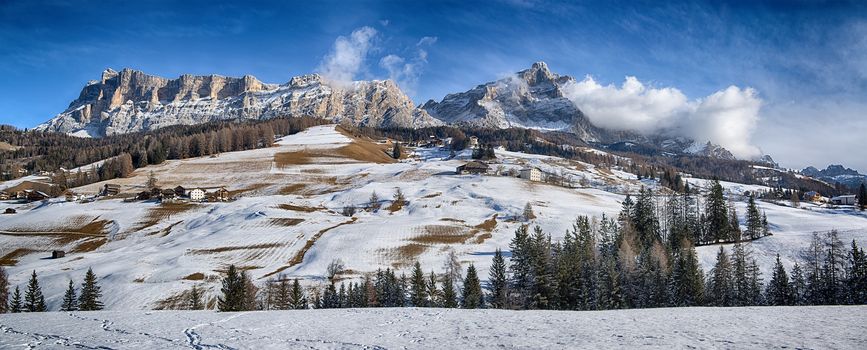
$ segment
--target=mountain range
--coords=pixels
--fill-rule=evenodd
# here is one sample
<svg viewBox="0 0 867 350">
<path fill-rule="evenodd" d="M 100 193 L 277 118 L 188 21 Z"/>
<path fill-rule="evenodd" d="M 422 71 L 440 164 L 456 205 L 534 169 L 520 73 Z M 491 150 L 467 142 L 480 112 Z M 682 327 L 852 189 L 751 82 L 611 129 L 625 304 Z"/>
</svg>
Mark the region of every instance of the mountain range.
<svg viewBox="0 0 867 350">
<path fill-rule="evenodd" d="M 359 126 L 414 128 L 447 125 L 487 128 L 524 128 L 572 133 L 586 143 L 614 150 L 626 150 L 649 154 L 696 154 L 715 158 L 735 159 L 731 152 L 719 146 L 680 137 L 672 138 L 665 135 L 644 135 L 628 131 L 610 130 L 594 126 L 577 105 L 564 96 L 564 87 L 575 82 L 574 77 L 553 73 L 544 62 L 536 62 L 529 68 L 502 79 L 479 85 L 465 92 L 449 94 L 438 102 L 431 100 L 418 107 L 392 80 L 357 81 L 349 83 L 334 82 L 315 74 L 294 77 L 284 84 L 267 84 L 249 75 L 237 78 L 216 75 L 202 76 L 183 75 L 175 79 L 168 79 L 129 69 L 104 71 L 100 80 L 88 82 L 76 100 L 72 101 L 66 110 L 35 129 L 45 131 L 60 132 L 86 137 L 99 137 L 151 130 L 177 124 L 190 125 L 219 120 L 311 116 Z"/>
<path fill-rule="evenodd" d="M 859 186 L 863 183 L 867 184 L 867 175 L 861 174 L 857 171 L 853 169 L 847 168 L 841 165 L 829 165 L 826 169 L 820 170 L 812 166 L 806 168 L 801 170 L 801 174 L 815 178 L 824 181 L 829 184 L 833 185 L 837 183 L 851 188 L 855 188 Z"/>
</svg>

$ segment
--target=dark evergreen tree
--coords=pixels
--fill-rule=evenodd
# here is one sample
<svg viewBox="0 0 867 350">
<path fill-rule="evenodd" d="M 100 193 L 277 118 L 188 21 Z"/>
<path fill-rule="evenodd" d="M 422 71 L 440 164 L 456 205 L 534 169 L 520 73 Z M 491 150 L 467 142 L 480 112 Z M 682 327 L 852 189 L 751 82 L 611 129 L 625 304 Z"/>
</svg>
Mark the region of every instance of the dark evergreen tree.
<svg viewBox="0 0 867 350">
<path fill-rule="evenodd" d="M 467 270 L 467 273 L 463 285 L 463 289 L 461 306 L 466 309 L 484 308 L 484 296 L 476 270 L 473 264 L 470 264 Z"/>
<path fill-rule="evenodd" d="M 707 243 L 729 241 L 731 225 L 729 222 L 728 208 L 724 196 L 723 189 L 719 181 L 715 179 L 712 184 L 711 189 L 705 200 L 706 206 L 705 212 L 707 216 L 706 224 L 708 237 L 705 237 L 704 242 Z"/>
<path fill-rule="evenodd" d="M 674 266 L 672 270 L 672 304 L 675 306 L 694 306 L 702 304 L 704 297 L 704 277 L 696 256 L 695 249 L 685 240 L 683 245 L 676 257 Z"/>
<path fill-rule="evenodd" d="M 511 273 L 510 300 L 510 304 L 523 308 L 528 308 L 534 279 L 533 272 L 531 265 L 531 256 L 530 241 L 527 226 L 522 224 L 515 232 L 515 236 L 510 243 L 510 249 L 512 253 L 510 269 Z"/>
<path fill-rule="evenodd" d="M 849 253 L 849 259 L 847 273 L 847 279 L 846 283 L 848 292 L 848 301 L 852 304 L 863 304 L 867 303 L 867 257 L 862 249 L 857 246 L 854 239 L 851 244 L 851 249 Z"/>
<path fill-rule="evenodd" d="M 733 306 L 735 297 L 734 295 L 733 284 L 732 269 L 730 260 L 723 247 L 721 247 L 717 255 L 716 262 L 710 273 L 709 285 L 708 289 L 709 295 L 709 304 L 716 306 Z"/>
<path fill-rule="evenodd" d="M 798 263 L 795 263 L 792 270 L 791 277 L 790 287 L 789 289 L 791 294 L 792 300 L 793 305 L 808 305 L 807 294 L 807 282 L 804 274 L 802 269 Z"/>
<path fill-rule="evenodd" d="M 416 261 L 412 273 L 410 283 L 410 301 L 413 306 L 420 307 L 425 307 L 429 306 L 427 300 L 428 293 L 427 292 L 427 286 L 425 276 L 418 261 Z"/>
<path fill-rule="evenodd" d="M 0 314 L 9 312 L 9 285 L 8 276 L 4 268 L 0 265 Z"/>
<path fill-rule="evenodd" d="M 280 310 L 285 310 L 294 309 L 291 305 L 291 288 L 287 278 L 283 274 L 278 275 L 274 295 L 274 308 Z"/>
<path fill-rule="evenodd" d="M 747 208 L 746 217 L 746 230 L 745 235 L 751 240 L 755 240 L 763 235 L 763 230 L 762 217 L 759 212 L 755 202 L 755 198 L 753 194 L 750 195 Z"/>
<path fill-rule="evenodd" d="M 21 294 L 19 289 L 16 285 L 15 291 L 12 296 L 12 298 L 9 304 L 9 312 L 14 313 L 19 313 L 24 311 L 24 306 Z"/>
<path fill-rule="evenodd" d="M 294 279 L 289 299 L 289 305 L 291 309 L 308 309 L 308 303 L 304 292 L 301 287 L 298 278 Z"/>
<path fill-rule="evenodd" d="M 25 292 L 24 305 L 24 309 L 29 312 L 42 312 L 46 311 L 46 308 L 42 291 L 38 281 L 36 271 L 34 270 L 29 281 L 27 290 Z"/>
<path fill-rule="evenodd" d="M 96 311 L 104 309 L 101 301 L 102 293 L 97 281 L 97 277 L 90 267 L 85 275 L 84 282 L 83 281 L 79 297 L 79 309 L 82 311 Z"/>
<path fill-rule="evenodd" d="M 867 186 L 862 182 L 859 187 L 858 197 L 858 201 L 860 209 L 860 210 L 864 211 L 867 207 Z"/>
<path fill-rule="evenodd" d="M 505 261 L 499 248 L 497 248 L 494 255 L 492 265 L 489 274 L 490 303 L 493 308 L 503 309 L 507 308 L 508 304 L 507 295 L 508 295 L 507 288 L 507 275 Z"/>
<path fill-rule="evenodd" d="M 78 305 L 75 288 L 72 280 L 70 280 L 66 291 L 64 295 L 60 311 L 74 311 L 78 310 Z"/>
<path fill-rule="evenodd" d="M 189 310 L 200 310 L 204 309 L 201 292 L 197 286 L 193 285 L 188 295 L 187 306 Z"/>
<path fill-rule="evenodd" d="M 455 289 L 454 285 L 451 279 L 444 276 L 442 283 L 442 300 L 441 305 L 445 308 L 458 308 L 458 302 L 457 293 Z"/>
<path fill-rule="evenodd" d="M 218 298 L 218 309 L 224 312 L 245 311 L 246 290 L 243 276 L 234 265 L 230 265 L 225 276 L 222 281 L 222 285 L 221 290 L 222 296 Z"/>
<path fill-rule="evenodd" d="M 441 294 L 438 289 L 437 284 L 437 276 L 432 270 L 429 275 L 428 279 L 426 283 L 427 300 L 429 307 L 439 307 L 440 305 Z"/>
<path fill-rule="evenodd" d="M 832 230 L 827 234 L 826 241 L 826 249 L 825 260 L 822 269 L 822 280 L 823 284 L 822 293 L 824 303 L 834 305 L 843 303 L 846 298 L 846 293 L 844 284 L 845 278 L 844 277 L 846 261 L 847 259 L 843 244 L 838 238 L 838 234 L 836 230 Z"/>
<path fill-rule="evenodd" d="M 794 299 L 792 295 L 791 288 L 787 273 L 780 260 L 779 253 L 777 255 L 771 279 L 767 286 L 765 299 L 769 305 L 792 305 Z"/>
<path fill-rule="evenodd" d="M 393 147 L 391 154 L 394 159 L 398 159 L 401 157 L 402 153 L 402 148 L 400 144 L 400 142 L 395 141 Z"/>
</svg>

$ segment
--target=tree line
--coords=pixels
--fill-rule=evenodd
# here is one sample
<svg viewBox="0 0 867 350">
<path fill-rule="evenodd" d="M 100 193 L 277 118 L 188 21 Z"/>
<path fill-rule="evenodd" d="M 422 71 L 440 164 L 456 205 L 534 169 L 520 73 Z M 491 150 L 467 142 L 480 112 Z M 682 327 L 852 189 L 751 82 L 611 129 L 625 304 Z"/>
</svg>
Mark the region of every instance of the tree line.
<svg viewBox="0 0 867 350">
<path fill-rule="evenodd" d="M 10 283 L 4 268 L 0 267 L 0 313 L 39 312 L 48 311 L 40 284 L 35 269 L 32 273 L 23 295 L 21 293 L 19 286 L 15 286 L 14 292 L 10 293 Z M 60 307 L 59 311 L 97 311 L 103 309 L 102 292 L 95 273 L 89 268 L 79 290 L 76 290 L 74 282 L 70 280 Z"/>
</svg>

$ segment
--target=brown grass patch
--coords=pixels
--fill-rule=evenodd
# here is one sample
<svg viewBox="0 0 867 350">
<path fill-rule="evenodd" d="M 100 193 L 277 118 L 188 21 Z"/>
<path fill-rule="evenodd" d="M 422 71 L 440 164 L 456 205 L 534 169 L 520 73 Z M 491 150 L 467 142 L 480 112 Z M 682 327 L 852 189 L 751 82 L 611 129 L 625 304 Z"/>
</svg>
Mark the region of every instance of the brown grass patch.
<svg viewBox="0 0 867 350">
<path fill-rule="evenodd" d="M 482 244 L 488 239 L 492 238 L 492 234 L 493 233 L 487 232 L 475 237 L 473 241 L 474 244 Z"/>
<path fill-rule="evenodd" d="M 166 220 L 170 220 L 174 216 L 198 207 L 198 205 L 191 203 L 161 203 L 160 205 L 149 208 L 141 221 L 139 221 L 131 231 L 140 231 L 158 224 Z"/>
<path fill-rule="evenodd" d="M 45 193 L 50 193 L 52 188 L 54 187 L 52 184 L 40 182 L 28 181 L 23 181 L 15 186 L 7 188 L 4 191 L 11 194 L 19 191 L 28 190 L 32 190 L 41 191 Z"/>
<path fill-rule="evenodd" d="M 10 144 L 9 143 L 0 141 L 0 151 L 14 151 L 20 148 L 19 146 L 15 146 Z"/>
<path fill-rule="evenodd" d="M 280 209 L 293 211 L 306 212 L 308 213 L 317 211 L 322 210 L 326 210 L 326 208 L 318 207 L 320 208 L 313 207 L 299 206 L 288 204 L 279 204 L 277 207 Z"/>
<path fill-rule="evenodd" d="M 494 214 L 491 218 L 474 227 L 475 229 L 484 230 L 489 232 L 495 229 L 497 223 L 496 219 L 498 214 Z"/>
<path fill-rule="evenodd" d="M 155 310 L 180 310 L 187 309 L 188 307 L 189 291 L 186 290 L 181 292 L 160 300 L 156 302 L 153 308 Z"/>
<path fill-rule="evenodd" d="M 233 198 L 249 192 L 253 192 L 269 186 L 269 184 L 263 183 L 259 183 L 242 189 L 230 190 L 229 189 L 229 194 L 230 198 Z"/>
<path fill-rule="evenodd" d="M 299 183 L 295 183 L 295 184 L 288 185 L 281 188 L 278 192 L 281 195 L 286 195 L 301 194 L 303 191 L 307 186 L 307 185 Z"/>
<path fill-rule="evenodd" d="M 331 230 L 341 226 L 354 223 L 358 218 L 354 217 L 352 219 L 327 228 L 323 229 L 318 232 L 306 242 L 304 247 L 299 250 L 287 264 L 270 273 L 266 274 L 261 278 L 266 278 L 279 273 L 286 269 L 290 268 L 303 262 L 304 257 L 309 250 L 322 235 Z"/>
<path fill-rule="evenodd" d="M 429 194 L 422 197 L 420 198 L 434 198 L 439 196 L 443 194 L 441 192 L 437 192 L 435 193 Z"/>
<path fill-rule="evenodd" d="M 391 205 L 389 205 L 386 209 L 393 213 L 394 212 L 401 210 L 403 206 L 405 203 L 405 201 L 398 201 L 394 200 L 396 201 L 392 201 Z"/>
<path fill-rule="evenodd" d="M 271 218 L 269 221 L 270 224 L 276 226 L 294 226 L 299 224 L 305 220 L 301 218 Z"/>
<path fill-rule="evenodd" d="M 456 244 L 463 243 L 468 239 L 473 236 L 473 232 L 467 231 L 464 227 L 445 225 L 426 225 L 421 228 L 422 233 L 409 239 L 410 241 L 425 244 Z"/>
<path fill-rule="evenodd" d="M 88 239 L 78 245 L 69 252 L 74 253 L 78 253 L 89 252 L 93 251 L 97 249 L 109 241 L 105 238 L 94 238 L 92 239 Z"/>
<path fill-rule="evenodd" d="M 205 277 L 204 273 L 198 272 L 194 273 L 193 273 L 183 278 L 183 280 L 200 281 L 205 279 Z"/>
<path fill-rule="evenodd" d="M 450 218 L 441 218 L 440 221 L 446 221 L 451 222 L 464 223 L 465 221 L 460 219 Z"/>
<path fill-rule="evenodd" d="M 13 266 L 17 264 L 19 258 L 29 254 L 37 252 L 38 251 L 30 249 L 24 248 L 18 248 L 14 250 L 1 257 L 0 258 L 0 266 Z"/>
<path fill-rule="evenodd" d="M 214 248 L 202 249 L 192 249 L 188 251 L 191 254 L 211 254 L 243 250 L 250 250 L 267 249 L 282 246 L 282 244 L 278 243 L 265 243 L 261 244 L 257 244 L 244 246 L 230 246 Z"/>
<path fill-rule="evenodd" d="M 394 163 L 397 161 L 386 153 L 388 147 L 365 141 L 357 141 L 337 149 L 337 153 L 343 157 L 366 162 L 379 163 L 383 164 L 388 163 Z"/>
</svg>

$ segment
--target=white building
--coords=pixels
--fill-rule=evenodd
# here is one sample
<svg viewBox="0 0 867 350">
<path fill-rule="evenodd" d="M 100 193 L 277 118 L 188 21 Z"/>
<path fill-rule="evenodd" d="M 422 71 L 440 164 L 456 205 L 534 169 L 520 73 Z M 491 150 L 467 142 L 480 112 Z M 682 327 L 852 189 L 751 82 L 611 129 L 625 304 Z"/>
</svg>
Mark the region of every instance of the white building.
<svg viewBox="0 0 867 350">
<path fill-rule="evenodd" d="M 197 188 L 189 191 L 188 195 L 191 201 L 201 201 L 205 199 L 205 191 L 199 188 Z"/>
<path fill-rule="evenodd" d="M 521 169 L 519 173 L 519 177 L 526 180 L 539 182 L 542 181 L 542 172 L 537 168 L 533 167 L 531 168 L 527 168 Z"/>
<path fill-rule="evenodd" d="M 854 195 L 842 195 L 840 196 L 832 197 L 831 199 L 831 203 L 837 205 L 854 205 L 856 202 L 856 196 Z"/>
</svg>

